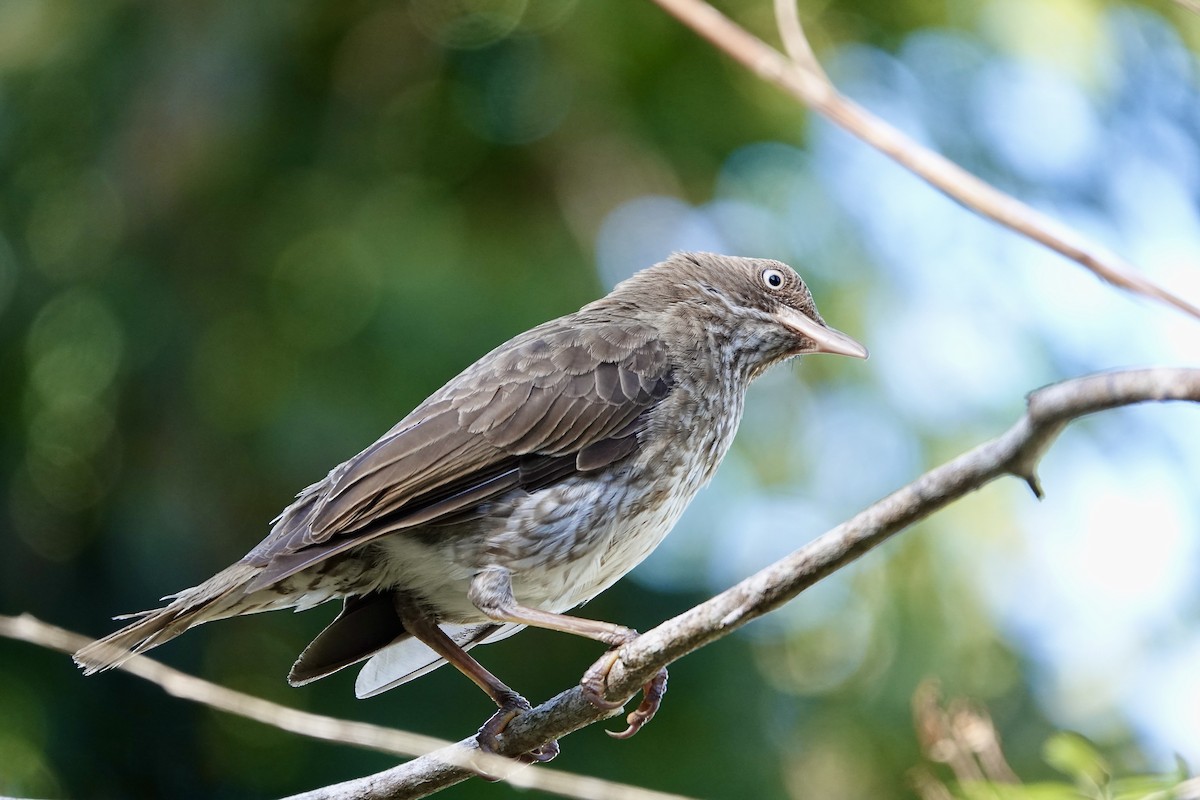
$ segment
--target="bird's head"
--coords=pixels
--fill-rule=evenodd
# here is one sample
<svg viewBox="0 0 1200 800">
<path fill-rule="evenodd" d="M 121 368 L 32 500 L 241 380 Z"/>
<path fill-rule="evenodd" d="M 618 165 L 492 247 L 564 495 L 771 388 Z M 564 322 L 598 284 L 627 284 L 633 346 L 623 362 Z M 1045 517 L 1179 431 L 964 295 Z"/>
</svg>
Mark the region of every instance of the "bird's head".
<svg viewBox="0 0 1200 800">
<path fill-rule="evenodd" d="M 775 260 L 735 257 L 703 252 L 674 253 L 668 260 L 640 272 L 616 288 L 614 295 L 627 294 L 643 307 L 686 323 L 684 329 L 701 329 L 726 339 L 731 348 L 750 359 L 749 368 L 755 374 L 780 360 L 808 353 L 827 353 L 866 359 L 868 350 L 852 338 L 828 326 L 817 311 L 808 287 L 790 266 Z"/>
</svg>

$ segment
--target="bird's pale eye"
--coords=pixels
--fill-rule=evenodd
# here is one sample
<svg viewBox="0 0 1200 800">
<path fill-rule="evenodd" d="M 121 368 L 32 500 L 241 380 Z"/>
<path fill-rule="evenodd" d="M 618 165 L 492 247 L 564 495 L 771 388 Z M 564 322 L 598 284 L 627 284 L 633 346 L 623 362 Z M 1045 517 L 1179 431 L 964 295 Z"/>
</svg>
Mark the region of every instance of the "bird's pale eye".
<svg viewBox="0 0 1200 800">
<path fill-rule="evenodd" d="M 767 287 L 773 289 L 779 289 L 785 282 L 784 274 L 778 269 L 766 269 L 761 274 L 762 280 Z"/>
</svg>

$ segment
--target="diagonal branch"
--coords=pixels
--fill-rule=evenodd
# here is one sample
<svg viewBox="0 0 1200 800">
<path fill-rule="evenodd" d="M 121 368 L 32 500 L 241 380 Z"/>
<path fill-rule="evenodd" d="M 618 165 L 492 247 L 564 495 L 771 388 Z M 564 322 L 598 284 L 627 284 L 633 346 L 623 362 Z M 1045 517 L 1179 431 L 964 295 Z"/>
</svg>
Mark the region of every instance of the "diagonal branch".
<svg viewBox="0 0 1200 800">
<path fill-rule="evenodd" d="M 295 709 L 218 685 L 167 666 L 145 656 L 136 656 L 116 667 L 157 685 L 172 696 L 191 701 L 293 733 L 328 742 L 344 744 L 403 757 L 417 756 L 448 747 L 451 743 L 436 738 L 371 724 L 338 719 Z M 688 800 L 680 796 L 550 769 L 515 771 L 509 760 L 478 753 L 466 753 L 460 749 L 455 754 L 470 756 L 457 762 L 496 774 L 509 773 L 506 778 L 512 785 L 581 800 L 604 800 L 609 797 L 627 800 Z M 70 655 L 91 642 L 92 638 L 46 623 L 27 614 L 15 616 L 0 615 L 0 636 L 34 644 Z M 448 760 L 455 756 L 442 756 Z"/>
<path fill-rule="evenodd" d="M 608 682 L 610 698 L 629 697 L 660 668 L 785 604 L 799 593 L 912 524 L 1005 474 L 1020 477 L 1040 496 L 1035 469 L 1041 457 L 1069 421 L 1103 410 L 1149 401 L 1187 400 L 1200 403 L 1200 369 L 1159 368 L 1105 373 L 1069 380 L 1037 390 L 1029 396 L 1027 411 L 1007 432 L 932 470 L 791 554 L 715 597 L 662 624 L 621 648 Z M 333 800 L 422 797 L 472 776 L 468 769 L 452 766 L 477 750 L 473 738 L 378 774 L 296 796 L 293 800 Z M 513 721 L 502 737 L 501 752 L 510 755 L 526 752 L 551 739 L 556 739 L 608 716 L 588 703 L 579 687 L 571 688 Z"/>
<path fill-rule="evenodd" d="M 1036 464 L 1068 422 L 1088 414 L 1140 402 L 1178 400 L 1200 401 L 1200 369 L 1159 368 L 1105 373 L 1060 382 L 1031 393 L 1026 412 L 1007 432 L 932 470 L 791 554 L 715 597 L 662 624 L 621 648 L 609 678 L 609 697 L 629 697 L 660 668 L 785 604 L 805 589 L 912 524 L 1005 474 L 1020 477 L 1040 496 Z M 305 735 L 400 754 L 426 752 L 420 757 L 384 772 L 295 796 L 292 800 L 359 800 L 420 798 L 473 776 L 480 767 L 495 775 L 517 767 L 509 763 L 503 771 L 480 753 L 473 737 L 428 753 L 429 747 L 445 744 L 437 740 L 364 724 L 336 720 L 287 708 L 210 684 L 142 657 L 131 659 L 124 668 L 165 688 L 168 692 Z M 501 738 L 501 754 L 516 755 L 612 715 L 591 705 L 577 686 L 560 694 L 513 721 Z M 539 769 L 505 777 L 513 783 L 584 798 L 670 798 L 660 793 Z M 70 653 L 86 639 L 27 617 L 0 617 L 0 634 Z"/>
<path fill-rule="evenodd" d="M 1200 319 L 1200 307 L 1180 297 L 1142 275 L 1125 260 L 993 186 L 944 157 L 924 147 L 857 104 L 840 94 L 818 65 L 800 24 L 793 2 L 776 0 L 777 17 L 790 59 L 744 29 L 703 0 L 654 0 L 658 5 L 761 78 L 776 85 L 963 205 L 1074 260 L 1113 286 L 1165 303 Z"/>
<path fill-rule="evenodd" d="M 1188 400 L 1200 403 L 1200 369 L 1159 368 L 1105 373 L 1060 382 L 1030 394 L 1026 412 L 1007 432 L 932 470 L 791 554 L 715 597 L 662 624 L 621 648 L 609 678 L 609 697 L 629 697 L 660 668 L 785 604 L 805 589 L 912 524 L 1005 474 L 1020 477 L 1040 496 L 1036 473 L 1037 463 L 1067 423 L 1085 415 L 1122 406 L 1151 401 Z M 439 741 L 359 723 L 349 723 L 294 710 L 224 689 L 139 657 L 128 661 L 127 670 L 164 686 L 169 692 L 310 736 L 396 753 L 423 752 Z M 473 776 L 481 768 L 494 775 L 517 768 L 508 761 L 502 771 L 480 753 L 473 737 L 429 753 L 385 772 L 298 795 L 291 800 L 367 800 L 423 797 Z M 611 715 L 592 706 L 575 686 L 514 720 L 501 738 L 501 754 L 520 754 Z M 540 769 L 505 777 L 513 783 L 585 798 L 666 798 L 671 796 Z M 71 653 L 84 639 L 27 617 L 0 617 L 0 633 Z M 575 781 L 570 791 L 563 789 L 567 780 Z"/>
</svg>

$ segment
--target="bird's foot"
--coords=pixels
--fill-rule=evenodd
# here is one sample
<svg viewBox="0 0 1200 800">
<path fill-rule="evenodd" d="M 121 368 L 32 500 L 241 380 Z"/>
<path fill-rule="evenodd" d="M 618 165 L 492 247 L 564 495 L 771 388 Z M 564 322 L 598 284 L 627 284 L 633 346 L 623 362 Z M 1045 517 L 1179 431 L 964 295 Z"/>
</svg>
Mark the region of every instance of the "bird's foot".
<svg viewBox="0 0 1200 800">
<path fill-rule="evenodd" d="M 498 738 L 508 726 L 512 720 L 531 709 L 530 703 L 518 694 L 514 693 L 503 699 L 497 712 L 490 717 L 478 731 L 476 738 L 480 750 L 486 753 L 499 756 L 498 747 Z M 517 756 L 516 760 L 526 764 L 549 762 L 561 752 L 557 740 L 552 740 L 531 751 Z M 481 773 L 482 778 L 495 780 L 500 778 Z"/>
<path fill-rule="evenodd" d="M 637 708 L 625 717 L 628 727 L 623 731 L 605 731 L 614 738 L 626 739 L 631 737 L 653 718 L 660 706 L 667 688 L 668 674 L 665 666 L 648 682 L 642 687 L 643 699 Z M 602 710 L 611 710 L 624 706 L 624 701 L 610 702 L 606 697 L 606 686 L 609 673 L 618 659 L 618 650 L 614 648 L 587 670 L 580 683 L 585 697 L 592 705 Z"/>
<path fill-rule="evenodd" d="M 653 718 L 660 706 L 666 692 L 668 677 L 668 670 L 664 667 L 648 682 L 642 688 L 643 698 L 637 709 L 626 716 L 627 728 L 623 731 L 605 731 L 609 736 L 619 739 L 628 739 L 634 735 Z"/>
</svg>

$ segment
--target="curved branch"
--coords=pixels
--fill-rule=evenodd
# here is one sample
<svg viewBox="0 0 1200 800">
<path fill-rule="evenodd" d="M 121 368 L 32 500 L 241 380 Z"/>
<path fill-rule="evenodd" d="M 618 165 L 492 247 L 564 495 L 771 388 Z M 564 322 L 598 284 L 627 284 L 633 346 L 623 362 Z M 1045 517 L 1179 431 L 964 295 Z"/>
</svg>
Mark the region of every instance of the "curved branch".
<svg viewBox="0 0 1200 800">
<path fill-rule="evenodd" d="M 776 85 L 966 207 L 1073 260 L 1111 284 L 1141 296 L 1152 298 L 1200 319 L 1200 308 L 1148 279 L 1122 258 L 1086 240 L 1083 236 L 994 187 L 943 156 L 924 147 L 857 104 L 840 94 L 817 64 L 790 0 L 776 0 L 776 11 L 790 59 L 733 22 L 703 0 L 654 0 L 658 5 L 761 78 Z"/>
<path fill-rule="evenodd" d="M 1040 496 L 1035 470 L 1039 460 L 1068 422 L 1095 412 L 1143 402 L 1177 400 L 1200 401 L 1200 369 L 1159 368 L 1105 373 L 1069 380 L 1037 390 L 1028 397 L 1027 412 L 1005 433 L 930 471 L 789 555 L 713 598 L 660 625 L 620 649 L 618 662 L 609 675 L 609 697 L 630 697 L 657 670 L 788 602 L 796 595 L 905 528 L 1005 474 L 1020 477 Z M 356 800 L 422 797 L 472 776 L 471 770 L 449 764 L 462 763 L 478 751 L 473 738 L 378 774 L 298 795 L 290 800 Z M 501 753 L 515 756 L 608 716 L 587 702 L 578 686 L 560 694 L 513 721 L 502 737 Z"/>
<path fill-rule="evenodd" d="M 796 0 L 775 0 L 774 6 L 777 26 L 788 57 L 797 65 L 827 83 L 831 83 L 816 57 L 802 26 Z"/>
</svg>

